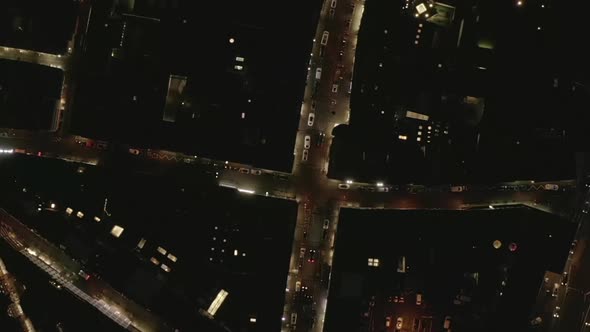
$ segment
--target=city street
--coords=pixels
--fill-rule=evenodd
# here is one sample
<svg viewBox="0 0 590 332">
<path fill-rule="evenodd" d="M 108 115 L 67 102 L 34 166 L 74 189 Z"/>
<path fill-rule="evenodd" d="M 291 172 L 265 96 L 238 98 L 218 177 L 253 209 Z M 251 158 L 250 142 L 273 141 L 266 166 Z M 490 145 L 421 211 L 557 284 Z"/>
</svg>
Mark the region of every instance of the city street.
<svg viewBox="0 0 590 332">
<path fill-rule="evenodd" d="M 170 327 L 166 326 L 163 322 L 144 309 L 113 289 L 107 284 L 100 280 L 95 279 L 85 280 L 77 275 L 81 268 L 80 265 L 67 256 L 62 250 L 49 243 L 38 234 L 34 232 L 0 208 L 0 235 L 17 250 L 48 272 L 52 272 L 54 277 L 68 289 L 100 310 L 112 319 L 130 330 L 151 331 L 173 331 Z"/>
<path fill-rule="evenodd" d="M 83 164 L 116 167 L 117 163 L 130 159 L 138 165 L 142 172 L 160 174 L 182 167 L 194 168 L 194 172 L 205 172 L 218 180 L 220 186 L 232 188 L 246 195 L 259 195 L 283 199 L 296 200 L 299 204 L 286 287 L 285 304 L 282 319 L 282 331 L 322 331 L 327 307 L 334 244 L 340 208 L 465 210 L 476 209 L 494 209 L 521 204 L 550 213 L 568 216 L 573 210 L 576 182 L 571 180 L 541 182 L 521 181 L 483 186 L 467 186 L 460 191 L 451 190 L 451 184 L 428 187 L 414 185 L 400 186 L 372 183 L 344 182 L 327 178 L 333 128 L 341 124 L 347 124 L 350 117 L 350 95 L 358 33 L 364 9 L 364 0 L 325 0 L 317 27 L 308 69 L 307 81 L 294 148 L 294 162 L 291 174 L 259 168 L 229 161 L 217 160 L 171 151 L 135 147 L 124 144 L 119 145 L 67 134 L 69 121 L 67 112 L 75 89 L 68 74 L 64 80 L 59 119 L 54 135 L 0 127 L 0 149 L 10 153 L 57 159 Z M 567 287 L 563 287 L 556 303 L 561 303 L 562 318 L 554 321 L 555 331 L 585 331 L 579 322 L 589 320 L 590 264 L 583 264 L 582 258 L 586 251 L 586 227 L 582 226 L 576 247 L 565 267 L 571 278 Z M 160 321 L 101 281 L 92 281 L 92 288 L 78 277 L 70 276 L 70 280 L 94 306 L 106 303 L 124 314 L 130 324 L 140 331 L 157 331 L 166 330 Z M 37 64 L 69 71 L 76 49 L 83 46 L 89 8 L 82 9 L 77 23 L 72 55 L 57 55 L 0 46 L 0 58 Z M 28 248 L 43 254 L 61 269 L 62 274 L 76 274 L 80 267 L 57 249 L 1 210 L 2 223 L 8 225 L 24 250 Z M 404 323 L 404 329 L 412 324 L 409 317 Z M 582 221 L 580 214 L 573 222 Z M 393 324 L 397 317 L 392 310 Z"/>
</svg>

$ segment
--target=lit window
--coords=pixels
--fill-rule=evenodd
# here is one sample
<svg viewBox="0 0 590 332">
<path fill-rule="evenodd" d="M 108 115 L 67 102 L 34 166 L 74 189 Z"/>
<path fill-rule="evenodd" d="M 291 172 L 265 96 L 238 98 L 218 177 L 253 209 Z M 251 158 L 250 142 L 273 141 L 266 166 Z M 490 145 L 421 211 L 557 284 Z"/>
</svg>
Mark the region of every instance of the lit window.
<svg viewBox="0 0 590 332">
<path fill-rule="evenodd" d="M 160 268 L 166 272 L 170 272 L 171 270 L 167 265 L 163 264 L 159 267 L 162 267 Z"/>
<path fill-rule="evenodd" d="M 420 43 L 419 42 L 417 39 L 415 42 L 416 45 Z"/>
<path fill-rule="evenodd" d="M 368 266 L 374 267 L 378 267 L 379 265 L 379 259 L 375 258 L 368 258 Z"/>
<path fill-rule="evenodd" d="M 234 38 L 230 38 L 229 41 L 230 44 L 232 44 L 236 41 L 235 40 Z"/>
<path fill-rule="evenodd" d="M 167 250 L 159 246 L 158 246 L 156 250 L 161 254 L 164 255 L 166 255 L 167 251 Z"/>
<path fill-rule="evenodd" d="M 251 317 L 249 321 L 252 323 L 256 323 L 257 320 L 255 319 L 257 318 Z"/>
<path fill-rule="evenodd" d="M 243 111 L 241 114 L 241 119 L 245 119 L 246 115 L 245 111 L 244 113 Z"/>
<path fill-rule="evenodd" d="M 140 249 L 142 249 L 144 246 L 146 242 L 146 239 L 142 238 L 139 242 L 137 246 Z"/>
<path fill-rule="evenodd" d="M 418 130 L 417 135 L 421 135 L 422 133 L 423 132 L 419 131 Z"/>
<path fill-rule="evenodd" d="M 71 215 L 73 213 L 73 209 L 72 209 L 68 207 L 69 208 L 65 208 L 67 209 L 65 210 L 68 215 Z"/>
<path fill-rule="evenodd" d="M 174 255 L 170 253 L 167 256 L 167 258 L 173 262 L 176 262 L 177 261 L 177 257 Z"/>
<path fill-rule="evenodd" d="M 115 225 L 111 230 L 111 234 L 117 238 L 119 238 L 123 232 L 124 230 L 125 229 L 117 225 Z"/>
<path fill-rule="evenodd" d="M 234 59 L 238 62 L 244 62 L 245 60 L 245 58 L 238 56 Z"/>
<path fill-rule="evenodd" d="M 420 126 L 419 124 L 418 129 L 422 129 L 423 128 L 421 124 Z"/>
<path fill-rule="evenodd" d="M 420 27 L 423 27 L 423 24 L 421 23 L 417 25 Z"/>
<path fill-rule="evenodd" d="M 401 140 L 407 140 L 407 136 L 405 135 L 400 135 L 397 137 Z"/>
<path fill-rule="evenodd" d="M 78 218 L 82 218 L 84 217 L 84 213 L 80 211 L 78 211 L 76 215 Z"/>
<path fill-rule="evenodd" d="M 94 219 L 96 222 L 101 222 L 101 218 L 100 218 L 97 216 L 95 216 Z"/>
<path fill-rule="evenodd" d="M 235 65 L 234 68 L 235 69 L 239 71 L 243 70 L 243 66 L 239 65 Z"/>
<path fill-rule="evenodd" d="M 159 265 L 159 260 L 157 258 L 153 257 L 151 257 L 150 261 L 155 265 Z"/>
<path fill-rule="evenodd" d="M 420 38 L 420 34 L 417 34 L 415 38 L 418 39 Z"/>
<path fill-rule="evenodd" d="M 236 248 L 234 251 L 234 256 L 238 256 L 238 251 Z"/>
<path fill-rule="evenodd" d="M 421 141 L 421 137 L 417 137 L 417 140 L 418 142 Z"/>
<path fill-rule="evenodd" d="M 427 10 L 426 6 L 422 3 L 420 3 L 420 4 L 416 6 L 416 11 L 417 9 L 418 14 L 421 14 L 427 11 Z"/>
<path fill-rule="evenodd" d="M 428 130 L 431 130 L 433 128 L 430 126 L 428 126 Z"/>
</svg>

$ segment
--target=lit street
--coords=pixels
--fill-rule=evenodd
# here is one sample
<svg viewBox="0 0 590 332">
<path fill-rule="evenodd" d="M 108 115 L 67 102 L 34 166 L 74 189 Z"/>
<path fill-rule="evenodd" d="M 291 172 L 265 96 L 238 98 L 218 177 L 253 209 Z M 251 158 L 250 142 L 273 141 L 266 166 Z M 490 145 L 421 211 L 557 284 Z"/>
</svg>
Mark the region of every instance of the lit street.
<svg viewBox="0 0 590 332">
<path fill-rule="evenodd" d="M 52 54 L 0 46 L 0 58 L 52 67 L 65 71 L 60 103 L 55 110 L 58 114 L 50 130 L 38 132 L 12 128 L 0 128 L 0 160 L 14 155 L 62 160 L 80 165 L 79 173 L 86 167 L 122 168 L 126 166 L 141 174 L 166 175 L 182 172 L 207 175 L 222 187 L 236 190 L 239 194 L 269 197 L 297 202 L 298 206 L 286 283 L 281 331 L 323 331 L 327 311 L 336 236 L 341 208 L 376 210 L 440 210 L 459 211 L 508 209 L 523 206 L 558 216 L 580 225 L 562 274 L 563 282 L 550 303 L 552 320 L 544 323 L 545 331 L 571 331 L 590 332 L 590 250 L 587 237 L 590 232 L 587 222 L 589 194 L 584 191 L 581 206 L 576 204 L 576 195 L 585 190 L 579 180 L 557 179 L 543 181 L 521 180 L 489 184 L 448 183 L 433 185 L 374 183 L 357 182 L 353 179 L 331 179 L 327 177 L 334 128 L 350 121 L 350 103 L 358 35 L 365 6 L 365 0 L 324 0 L 316 30 L 309 62 L 293 152 L 294 159 L 291 174 L 228 160 L 112 141 L 103 141 L 70 133 L 71 108 L 76 88 L 72 73 L 76 72 L 80 53 L 85 47 L 91 9 L 89 1 L 82 1 L 69 54 Z M 165 322 L 112 288 L 106 281 L 95 279 L 85 280 L 78 275 L 82 265 L 0 208 L 0 235 L 16 250 L 78 297 L 124 328 L 133 331 L 174 331 Z M 372 331 L 415 331 L 434 331 L 431 314 L 413 294 L 403 303 L 389 298 L 384 306 L 369 304 L 368 317 Z M 0 277 L 6 272 L 0 259 Z M 388 318 L 385 329 L 382 317 Z"/>
</svg>

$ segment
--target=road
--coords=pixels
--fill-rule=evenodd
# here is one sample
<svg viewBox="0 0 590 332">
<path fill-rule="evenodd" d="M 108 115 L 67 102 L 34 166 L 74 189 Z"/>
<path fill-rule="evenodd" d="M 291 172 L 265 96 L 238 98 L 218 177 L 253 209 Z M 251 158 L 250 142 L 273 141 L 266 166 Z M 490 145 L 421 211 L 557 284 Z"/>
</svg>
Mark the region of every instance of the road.
<svg viewBox="0 0 590 332">
<path fill-rule="evenodd" d="M 484 186 L 466 186 L 463 192 L 452 192 L 450 184 L 431 187 L 409 185 L 400 187 L 373 183 L 344 183 L 326 178 L 333 131 L 338 124 L 347 124 L 350 117 L 350 99 L 349 90 L 353 78 L 354 60 L 358 33 L 364 9 L 364 0 L 324 0 L 315 36 L 294 150 L 295 159 L 291 174 L 259 168 L 229 161 L 214 160 L 166 150 L 139 148 L 122 144 L 118 146 L 78 136 L 68 135 L 70 109 L 75 91 L 74 76 L 79 50 L 84 48 L 88 20 L 92 9 L 89 1 L 82 1 L 69 55 L 55 55 L 4 47 L 0 47 L 0 58 L 22 61 L 59 68 L 65 71 L 58 119 L 50 132 L 36 133 L 6 128 L 0 130 L 0 149 L 15 151 L 31 155 L 93 165 L 108 165 L 126 159 L 118 157 L 124 155 L 133 159 L 142 172 L 155 173 L 188 167 L 216 178 L 221 186 L 235 189 L 245 194 L 260 195 L 297 201 L 299 205 L 287 282 L 282 331 L 323 331 L 339 208 L 343 207 L 379 209 L 443 209 L 447 210 L 492 209 L 519 204 L 561 215 L 569 215 L 575 186 L 573 180 L 541 182 L 521 181 Z M 546 190 L 544 184 L 558 184 L 559 190 Z M 117 299 L 118 294 L 101 294 L 107 300 Z M 78 267 L 70 265 L 70 272 Z"/>
<path fill-rule="evenodd" d="M 173 331 L 170 327 L 166 326 L 162 321 L 140 306 L 125 297 L 100 280 L 93 278 L 86 280 L 78 276 L 77 272 L 81 270 L 81 266 L 70 258 L 60 249 L 54 246 L 2 209 L 0 209 L 0 234 L 14 249 L 18 251 L 49 274 L 63 286 L 81 299 L 96 307 L 100 311 L 120 325 L 132 331 Z"/>
<path fill-rule="evenodd" d="M 586 258 L 590 256 L 590 247 L 588 241 L 588 234 L 590 234 L 590 227 L 586 202 L 590 201 L 590 189 L 585 194 L 582 201 L 575 214 L 573 219 L 578 225 L 574 240 L 563 270 L 562 277 L 567 275 L 567 279 L 562 279 L 562 284 L 559 290 L 555 305 L 552 309 L 553 313 L 558 313 L 558 316 L 552 315 L 552 321 L 548 323 L 548 327 L 547 331 L 571 331 L 590 332 L 590 261 Z"/>
<path fill-rule="evenodd" d="M 0 58 L 5 59 L 24 62 L 46 66 L 63 70 L 67 70 L 69 59 L 69 54 L 60 55 L 62 54 L 53 54 L 23 49 L 1 46 L 0 49 Z"/>
<path fill-rule="evenodd" d="M 8 307 L 12 309 L 13 315 L 12 317 L 19 320 L 21 327 L 24 332 L 34 332 L 36 331 L 31 321 L 27 316 L 20 304 L 21 301 L 16 281 L 12 275 L 9 272 L 6 266 L 0 257 L 0 285 L 6 294 L 10 299 L 12 304 Z"/>
</svg>

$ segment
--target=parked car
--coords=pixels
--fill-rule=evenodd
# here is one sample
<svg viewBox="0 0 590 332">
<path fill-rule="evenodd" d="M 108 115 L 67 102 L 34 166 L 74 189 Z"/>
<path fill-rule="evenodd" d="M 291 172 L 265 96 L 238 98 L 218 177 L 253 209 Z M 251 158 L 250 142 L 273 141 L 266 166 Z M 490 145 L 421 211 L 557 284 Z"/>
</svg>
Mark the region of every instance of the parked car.
<svg viewBox="0 0 590 332">
<path fill-rule="evenodd" d="M 544 187 L 545 190 L 550 190 L 554 191 L 559 190 L 559 186 L 556 184 L 545 184 Z"/>
<path fill-rule="evenodd" d="M 402 317 L 398 317 L 397 319 L 396 326 L 396 330 L 400 331 L 402 329 L 403 325 L 403 319 Z"/>
</svg>

